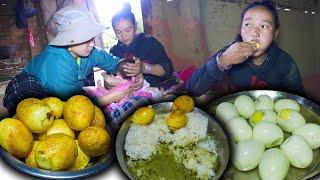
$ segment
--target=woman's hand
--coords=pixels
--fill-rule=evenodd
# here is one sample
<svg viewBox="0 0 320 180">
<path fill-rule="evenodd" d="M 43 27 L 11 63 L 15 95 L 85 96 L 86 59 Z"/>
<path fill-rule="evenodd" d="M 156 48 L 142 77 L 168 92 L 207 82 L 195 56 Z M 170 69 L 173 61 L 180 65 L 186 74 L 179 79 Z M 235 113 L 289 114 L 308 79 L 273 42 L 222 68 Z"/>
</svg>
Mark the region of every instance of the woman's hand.
<svg viewBox="0 0 320 180">
<path fill-rule="evenodd" d="M 219 60 L 226 66 L 229 66 L 234 64 L 238 64 L 244 62 L 248 57 L 253 55 L 255 52 L 255 48 L 253 44 L 248 42 L 237 42 L 233 44 L 225 51 L 219 56 Z"/>
<path fill-rule="evenodd" d="M 139 58 L 135 57 L 132 58 L 135 60 L 135 63 L 127 63 L 123 66 L 124 68 L 124 70 L 127 74 L 127 76 L 136 76 L 141 73 L 142 69 L 142 67 L 143 63 L 141 62 Z"/>
<path fill-rule="evenodd" d="M 137 90 L 143 87 L 144 80 L 143 75 L 141 72 L 140 74 L 139 74 L 136 76 L 134 86 L 133 84 L 134 90 Z"/>
</svg>

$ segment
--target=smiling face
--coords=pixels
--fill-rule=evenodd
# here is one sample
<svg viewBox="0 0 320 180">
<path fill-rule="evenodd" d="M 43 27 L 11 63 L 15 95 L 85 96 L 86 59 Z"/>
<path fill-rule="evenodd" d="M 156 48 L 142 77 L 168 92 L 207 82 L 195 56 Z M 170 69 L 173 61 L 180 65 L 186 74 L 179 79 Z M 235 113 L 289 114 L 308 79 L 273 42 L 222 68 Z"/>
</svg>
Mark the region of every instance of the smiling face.
<svg viewBox="0 0 320 180">
<path fill-rule="evenodd" d="M 256 57 L 260 56 L 265 54 L 266 51 L 271 44 L 272 42 L 275 38 L 278 32 L 275 26 L 274 20 L 272 15 L 266 8 L 258 6 L 250 9 L 244 14 L 241 27 L 241 36 L 244 42 L 251 42 L 253 41 L 258 43 L 262 46 L 259 49 L 253 56 Z"/>
<path fill-rule="evenodd" d="M 128 46 L 133 40 L 135 36 L 136 31 L 136 27 L 135 26 L 130 20 L 124 19 L 120 19 L 116 24 L 115 22 L 114 28 L 113 26 L 115 34 L 118 40 Z"/>
</svg>

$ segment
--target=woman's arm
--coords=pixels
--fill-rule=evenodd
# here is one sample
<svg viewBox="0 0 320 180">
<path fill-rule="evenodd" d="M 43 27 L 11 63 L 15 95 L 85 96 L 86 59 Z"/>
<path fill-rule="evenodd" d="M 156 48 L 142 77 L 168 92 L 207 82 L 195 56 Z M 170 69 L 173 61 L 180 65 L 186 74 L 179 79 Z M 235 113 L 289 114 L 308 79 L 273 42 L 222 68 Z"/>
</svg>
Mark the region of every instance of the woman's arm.
<svg viewBox="0 0 320 180">
<path fill-rule="evenodd" d="M 95 66 L 99 67 L 106 71 L 106 72 L 115 74 L 116 72 L 116 68 L 119 61 L 119 58 L 110 54 L 109 54 L 105 51 L 101 49 L 94 48 L 91 53 L 89 57 L 89 60 L 94 62 Z"/>
<path fill-rule="evenodd" d="M 217 55 L 221 53 L 219 52 L 212 57 L 210 59 L 205 65 L 195 71 L 190 77 L 187 81 L 185 87 L 186 90 L 195 96 L 199 96 L 211 89 L 218 81 L 222 80 L 225 75 L 225 71 L 223 71 L 218 67 L 217 62 Z"/>
</svg>

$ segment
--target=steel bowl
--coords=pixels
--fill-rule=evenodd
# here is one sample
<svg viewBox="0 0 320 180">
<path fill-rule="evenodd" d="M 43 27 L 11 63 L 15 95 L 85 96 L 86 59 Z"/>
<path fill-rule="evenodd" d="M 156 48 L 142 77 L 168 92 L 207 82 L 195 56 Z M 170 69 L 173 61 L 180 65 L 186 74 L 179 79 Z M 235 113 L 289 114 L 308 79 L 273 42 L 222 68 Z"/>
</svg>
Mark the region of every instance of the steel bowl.
<svg viewBox="0 0 320 180">
<path fill-rule="evenodd" d="M 208 128 L 207 132 L 214 138 L 217 148 L 218 156 L 218 162 L 219 166 L 215 176 L 211 179 L 217 180 L 222 175 L 227 166 L 229 158 L 229 146 L 227 137 L 225 133 L 217 121 L 211 116 L 198 108 L 195 108 L 194 111 L 203 115 L 209 118 L 208 124 Z M 130 171 L 129 170 L 126 162 L 128 157 L 127 157 L 124 149 L 125 139 L 131 123 L 131 117 L 129 117 L 122 125 L 118 133 L 115 146 L 116 148 L 116 155 L 121 168 L 130 179 L 138 179 L 137 176 Z M 156 114 L 168 113 L 172 111 L 171 106 L 172 108 L 172 102 L 165 102 L 152 105 L 153 109 L 154 109 Z"/>
<path fill-rule="evenodd" d="M 81 170 L 75 171 L 52 171 L 35 168 L 31 167 L 27 165 L 22 161 L 24 159 L 18 159 L 5 150 L 0 146 L 0 154 L 4 161 L 14 168 L 22 172 L 33 176 L 42 178 L 47 179 L 69 179 L 82 178 L 86 177 L 91 176 L 100 172 L 111 166 L 113 161 L 115 157 L 115 153 L 114 146 L 115 136 L 111 128 L 107 125 L 106 124 L 106 129 L 108 132 L 110 136 L 111 142 L 110 141 L 111 146 L 109 152 L 106 154 L 100 157 L 94 158 L 90 158 L 90 160 L 89 165 L 85 168 Z"/>
<path fill-rule="evenodd" d="M 207 112 L 217 119 L 216 114 L 216 108 L 220 103 L 225 102 L 229 102 L 233 103 L 238 96 L 243 95 L 247 95 L 254 99 L 258 98 L 258 96 L 263 95 L 267 95 L 271 97 L 274 101 L 285 98 L 296 100 L 300 105 L 301 110 L 300 112 L 305 118 L 308 123 L 313 123 L 320 124 L 320 106 L 316 104 L 311 101 L 300 96 L 278 91 L 266 90 L 253 90 L 251 91 L 245 91 L 232 94 L 219 98 L 215 100 L 206 107 Z M 320 173 L 320 148 L 316 148 L 318 149 L 313 150 L 313 161 L 311 165 L 305 169 L 301 169 L 290 166 L 289 170 L 286 177 L 287 180 L 304 179 L 308 179 Z M 239 171 L 230 163 L 229 164 L 226 171 L 223 176 L 223 179 L 235 179 L 239 180 L 256 179 L 260 179 L 259 174 L 257 168 L 253 170 L 247 172 L 243 172 Z M 285 138 L 291 134 L 284 132 Z"/>
</svg>

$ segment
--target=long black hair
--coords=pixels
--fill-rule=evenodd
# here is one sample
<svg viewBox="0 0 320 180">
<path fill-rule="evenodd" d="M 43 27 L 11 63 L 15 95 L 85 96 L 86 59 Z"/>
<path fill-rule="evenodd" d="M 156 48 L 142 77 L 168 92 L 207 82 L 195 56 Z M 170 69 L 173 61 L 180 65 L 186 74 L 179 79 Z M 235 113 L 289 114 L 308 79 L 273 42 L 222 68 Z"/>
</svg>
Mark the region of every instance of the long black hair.
<svg viewBox="0 0 320 180">
<path fill-rule="evenodd" d="M 131 7 L 129 3 L 127 2 L 123 4 L 123 6 L 122 10 L 121 10 L 114 15 L 113 14 L 112 21 L 112 26 L 114 29 L 115 24 L 122 19 L 125 19 L 130 21 L 134 26 L 135 28 L 136 26 L 136 22 L 134 14 L 131 11 Z"/>
</svg>

